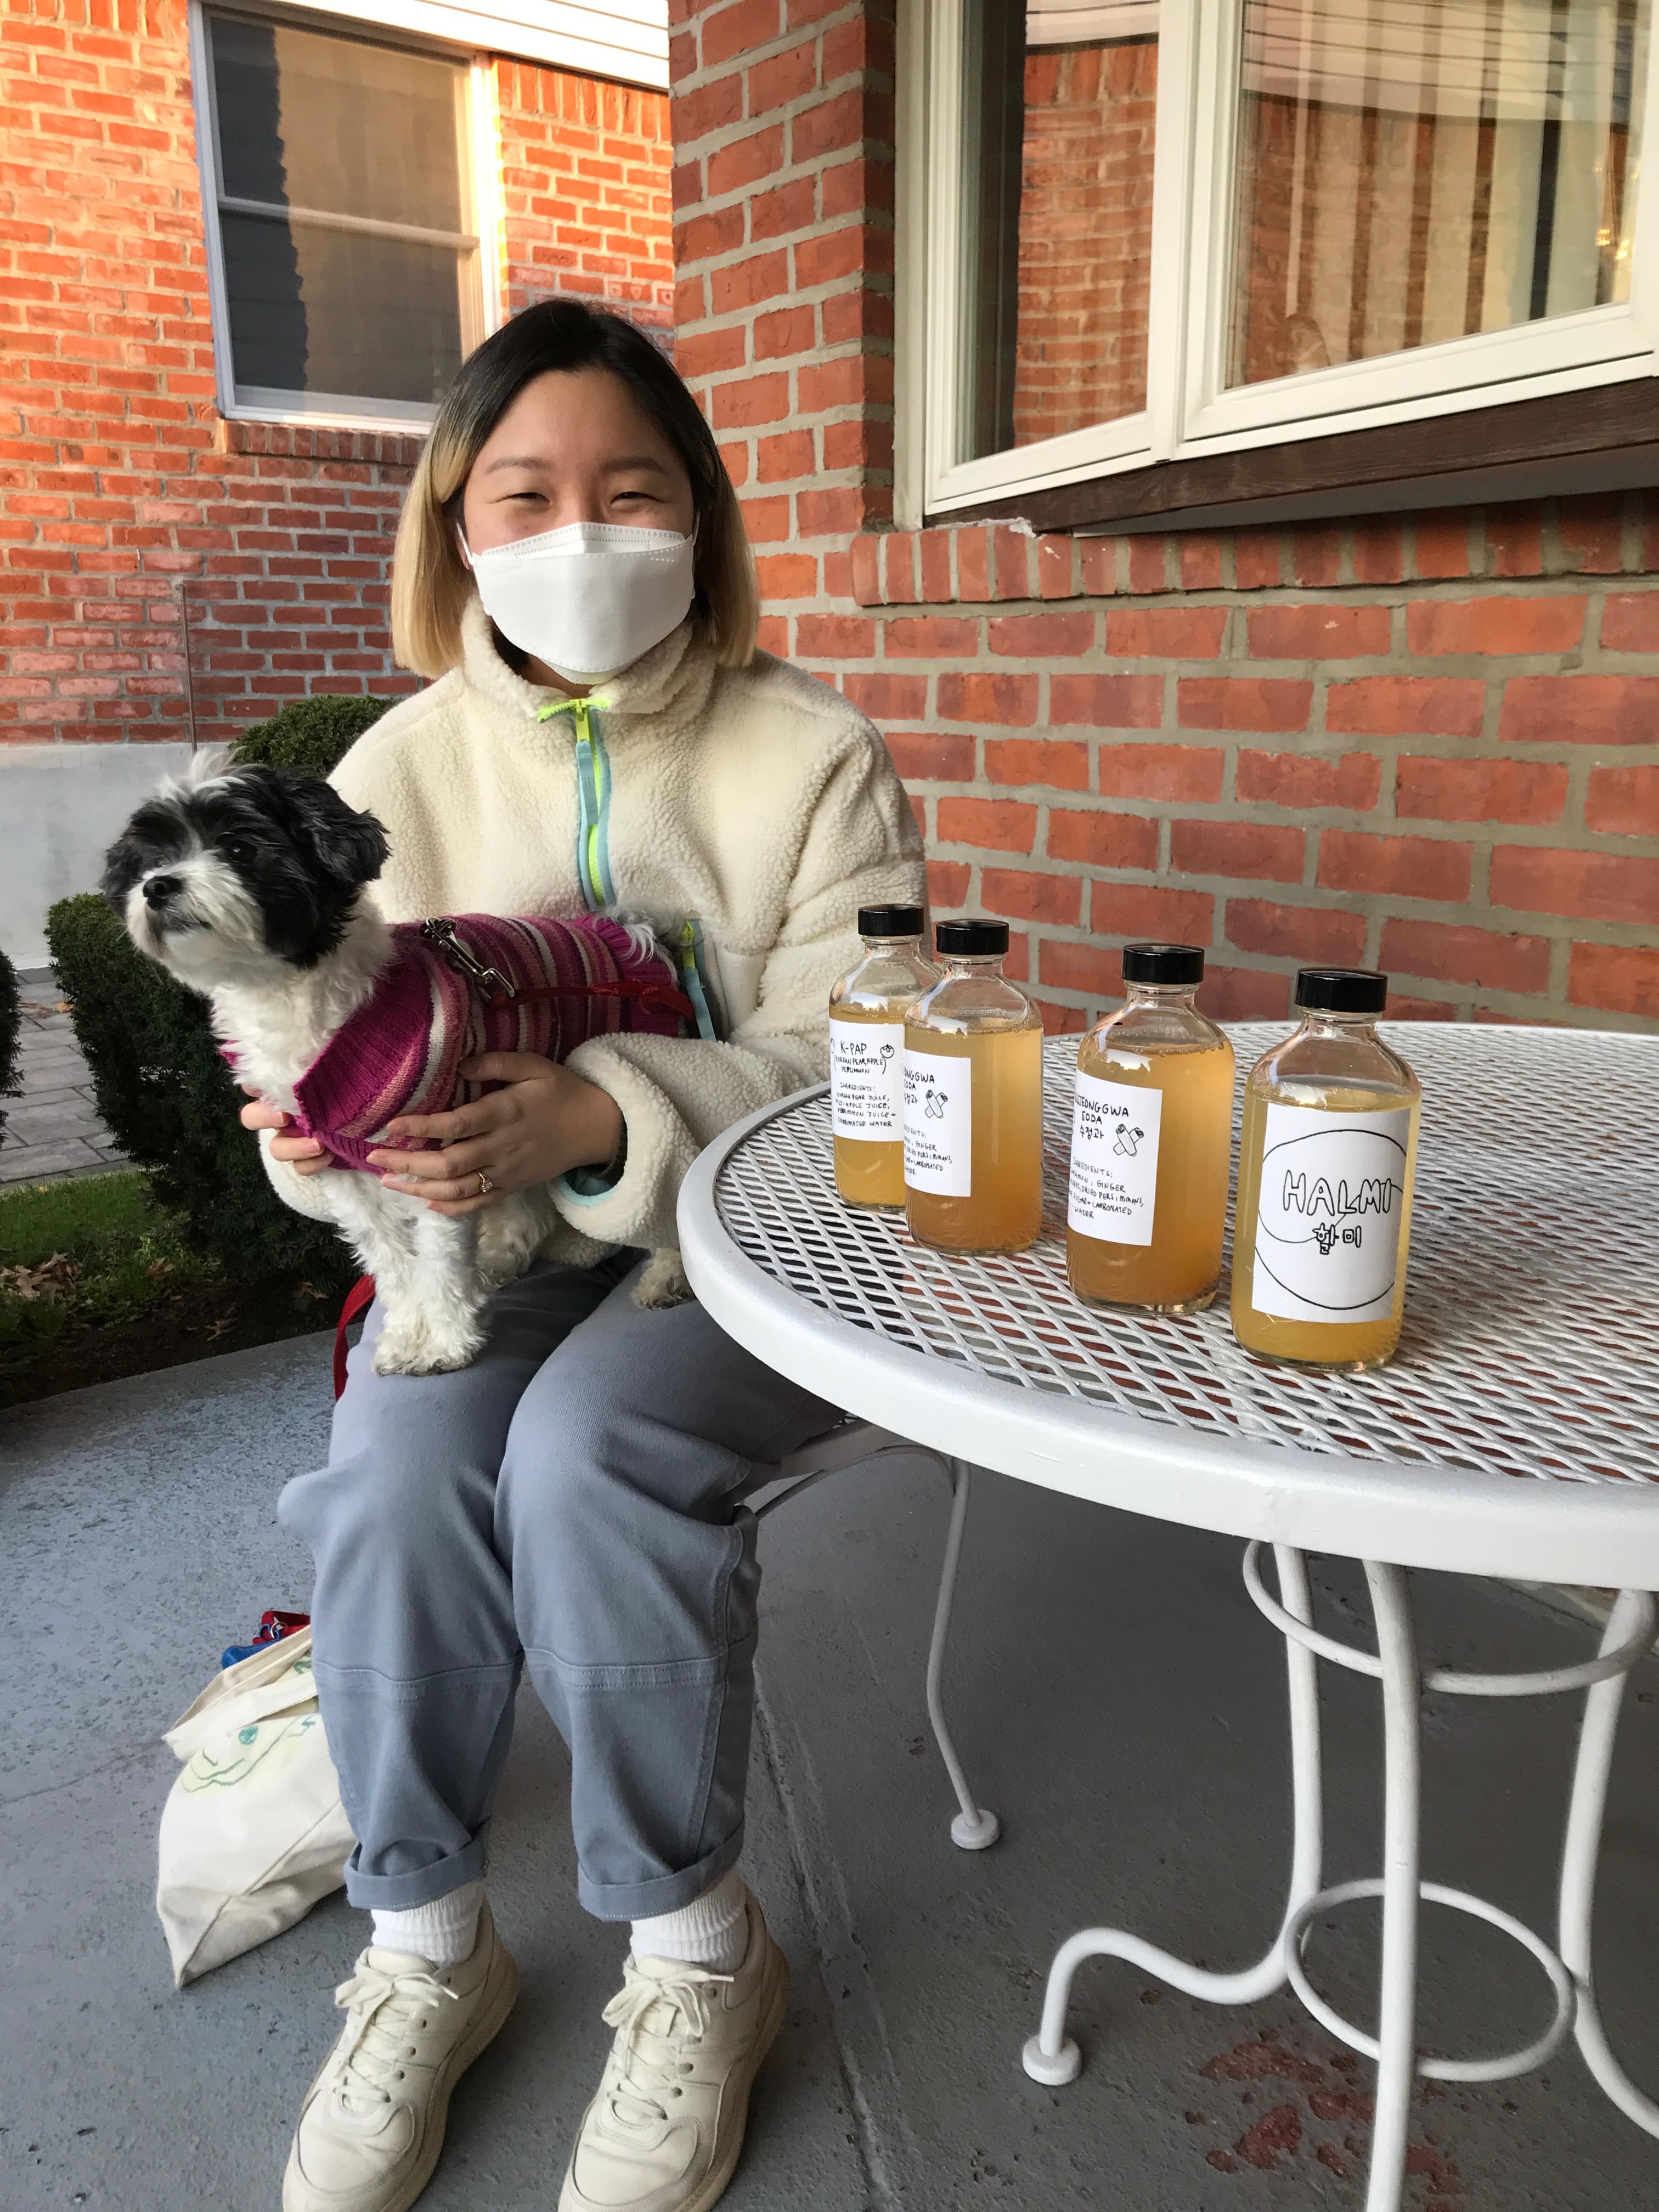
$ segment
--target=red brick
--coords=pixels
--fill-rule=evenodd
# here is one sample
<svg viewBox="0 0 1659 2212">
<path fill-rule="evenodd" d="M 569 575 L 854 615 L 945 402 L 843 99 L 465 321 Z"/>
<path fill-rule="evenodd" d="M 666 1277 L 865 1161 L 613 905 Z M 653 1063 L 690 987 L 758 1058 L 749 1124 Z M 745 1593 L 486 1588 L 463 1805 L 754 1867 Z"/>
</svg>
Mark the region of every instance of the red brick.
<svg viewBox="0 0 1659 2212">
<path fill-rule="evenodd" d="M 722 198 L 776 172 L 783 164 L 783 130 L 777 125 L 732 143 L 708 155 L 707 164 L 707 195 L 711 199 Z"/>
<path fill-rule="evenodd" d="M 1387 836 L 1328 829 L 1320 833 L 1317 880 L 1322 887 L 1362 893 L 1462 902 L 1469 896 L 1472 857 L 1468 845 L 1406 836 Z"/>
<path fill-rule="evenodd" d="M 754 65 L 748 71 L 748 111 L 752 117 L 772 113 L 813 89 L 817 82 L 817 58 L 816 43 L 809 40 Z"/>
<path fill-rule="evenodd" d="M 1177 686 L 1178 719 L 1181 727 L 1215 730 L 1236 729 L 1291 732 L 1306 728 L 1312 695 L 1312 684 L 1305 679 L 1241 678 L 1182 678 Z"/>
<path fill-rule="evenodd" d="M 1650 590 L 1643 592 L 1608 596 L 1602 611 L 1600 642 L 1605 649 L 1650 653 L 1659 651 L 1659 591 Z"/>
<path fill-rule="evenodd" d="M 1239 589 L 1276 588 L 1282 580 L 1282 540 L 1278 532 L 1270 530 L 1244 530 L 1236 533 L 1234 544 L 1235 580 Z"/>
<path fill-rule="evenodd" d="M 726 381 L 714 387 L 712 396 L 714 421 L 717 428 L 743 428 L 782 421 L 791 413 L 787 374 L 772 373 Z"/>
<path fill-rule="evenodd" d="M 850 485 L 810 490 L 802 488 L 796 495 L 796 524 L 802 538 L 854 533 L 860 531 L 869 518 L 872 493 L 863 487 Z"/>
<path fill-rule="evenodd" d="M 1573 918 L 1649 927 L 1659 924 L 1659 864 L 1651 860 L 1602 852 L 1583 852 L 1500 845 L 1492 854 L 1489 896 L 1493 905 L 1514 910 L 1553 914 Z"/>
<path fill-rule="evenodd" d="M 828 154 L 850 150 L 860 145 L 866 135 L 866 94 L 862 88 L 855 88 L 830 97 L 794 116 L 791 126 L 791 159 L 797 167 L 811 164 Z"/>
<path fill-rule="evenodd" d="M 1577 598 L 1529 596 L 1487 598 L 1464 601 L 1417 601 L 1407 608 L 1407 636 L 1408 650 L 1420 655 L 1475 654 L 1510 656 L 1570 652 L 1582 642 L 1585 601 Z"/>
<path fill-rule="evenodd" d="M 1206 964 L 1205 977 L 1198 993 L 1198 1005 L 1212 1019 L 1224 1021 L 1284 1018 L 1289 1014 L 1291 978 L 1272 971 Z"/>
<path fill-rule="evenodd" d="M 1335 586 L 1340 580 L 1341 538 L 1335 529 L 1328 526 L 1316 526 L 1295 530 L 1292 538 L 1292 563 L 1296 582 L 1305 586 Z"/>
<path fill-rule="evenodd" d="M 909 657 L 929 656 L 963 658 L 973 655 L 978 650 L 978 623 L 971 620 L 936 615 L 890 618 L 883 624 L 883 650 L 886 654 Z"/>
<path fill-rule="evenodd" d="M 1505 686 L 1499 722 L 1499 738 L 1508 743 L 1646 744 L 1652 743 L 1659 723 L 1659 676 L 1522 675 L 1510 678 Z"/>
<path fill-rule="evenodd" d="M 914 603 L 921 597 L 917 587 L 913 533 L 895 532 L 886 533 L 881 541 L 884 596 L 888 604 Z"/>
<path fill-rule="evenodd" d="M 1181 586 L 1188 591 L 1219 589 L 1223 582 L 1221 540 L 1211 533 L 1183 535 L 1178 541 Z"/>
<path fill-rule="evenodd" d="M 1566 798 L 1568 771 L 1565 766 L 1511 760 L 1448 760 L 1406 755 L 1397 763 L 1395 811 L 1400 817 L 1547 826 L 1560 819 Z"/>
<path fill-rule="evenodd" d="M 753 195 L 747 202 L 750 242 L 788 237 L 812 223 L 817 218 L 817 180 L 812 175 L 791 180 L 767 192 Z M 680 103 L 676 98 L 677 112 Z"/>
<path fill-rule="evenodd" d="M 1085 1010 L 1057 1004 L 1035 995 L 1032 1001 L 1042 1018 L 1044 1033 L 1048 1036 L 1078 1035 L 1089 1026 L 1089 1018 Z"/>
<path fill-rule="evenodd" d="M 939 798 L 936 805 L 937 834 L 941 843 L 956 843 L 1024 854 L 1032 851 L 1038 811 L 1035 805 L 1011 800 L 974 798 Z"/>
<path fill-rule="evenodd" d="M 1156 885 L 1133 885 L 1097 879 L 1092 887 L 1091 901 L 1091 928 L 1100 934 L 1205 945 L 1211 941 L 1215 901 L 1212 893 Z M 1059 981 L 1045 975 L 1044 981 Z"/>
<path fill-rule="evenodd" d="M 1121 541 L 1111 538 L 1094 537 L 1079 540 L 1082 588 L 1086 595 L 1109 596 L 1118 589 L 1118 562 Z"/>
<path fill-rule="evenodd" d="M 1395 583 L 1403 580 L 1405 573 L 1402 533 L 1398 524 L 1393 521 L 1370 520 L 1357 522 L 1353 528 L 1353 573 L 1356 584 Z"/>
<path fill-rule="evenodd" d="M 1617 494 L 1598 494 L 1562 500 L 1558 511 L 1558 532 L 1562 550 L 1570 565 L 1581 572 L 1615 574 L 1623 567 L 1621 496 Z"/>
<path fill-rule="evenodd" d="M 1038 589 L 1042 598 L 1068 598 L 1077 595 L 1076 540 L 1067 533 L 1041 536 L 1037 542 Z"/>
<path fill-rule="evenodd" d="M 1076 924 L 1081 912 L 1082 884 L 1077 878 L 1058 876 L 1048 872 L 981 868 L 981 893 L 988 913 L 1039 923 Z"/>
<path fill-rule="evenodd" d="M 1376 803 L 1381 784 L 1381 764 L 1374 755 L 1351 752 L 1338 758 L 1300 753 L 1270 753 L 1243 750 L 1238 756 L 1235 787 L 1239 800 L 1298 808 L 1337 807 L 1361 812 L 1369 811 Z"/>
<path fill-rule="evenodd" d="M 929 903 L 935 915 L 960 908 L 966 897 L 972 871 L 968 864 L 929 860 L 927 867 Z"/>
<path fill-rule="evenodd" d="M 842 678 L 844 695 L 876 722 L 921 720 L 926 714 L 927 684 L 926 676 L 848 671 Z M 965 754 L 953 750 L 951 757 L 967 760 L 959 781 L 972 776 L 973 739 L 951 737 L 933 740 L 942 748 L 965 748 Z M 958 780 L 954 770 L 950 780 Z"/>
<path fill-rule="evenodd" d="M 964 603 L 988 602 L 993 597 L 990 563 L 990 534 L 987 527 L 963 528 L 954 534 L 958 595 Z"/>
<path fill-rule="evenodd" d="M 1087 743 L 1075 740 L 1006 739 L 988 741 L 985 747 L 985 775 L 990 783 L 1083 791 L 1090 787 L 1090 758 Z"/>
<path fill-rule="evenodd" d="M 802 614 L 796 618 L 795 648 L 799 653 L 811 657 L 870 659 L 874 656 L 876 638 L 876 623 L 869 618 L 839 615 Z"/>
<path fill-rule="evenodd" d="M 990 650 L 996 654 L 1048 659 L 1079 655 L 1092 648 L 1096 636 L 1096 617 L 1087 611 L 1001 617 L 991 619 L 988 628 Z"/>
<path fill-rule="evenodd" d="M 1519 993 L 1541 993 L 1547 986 L 1551 949 L 1548 940 L 1540 937 L 1499 934 L 1486 929 L 1392 918 L 1384 924 L 1380 957 L 1382 969 L 1389 974 Z"/>
<path fill-rule="evenodd" d="M 1158 823 L 1152 818 L 1094 810 L 1051 810 L 1046 848 L 1049 857 L 1095 867 L 1153 870 L 1158 861 Z"/>
<path fill-rule="evenodd" d="M 1171 867 L 1180 873 L 1260 878 L 1290 883 L 1302 879 L 1305 834 L 1299 829 L 1272 827 L 1246 823 L 1184 820 L 1172 823 L 1170 836 Z"/>
<path fill-rule="evenodd" d="M 779 0 L 737 0 L 732 4 L 702 17 L 700 53 L 705 70 L 762 46 L 781 35 L 781 26 Z"/>
<path fill-rule="evenodd" d="M 1249 650 L 1253 658 L 1262 659 L 1327 660 L 1386 653 L 1389 647 L 1390 613 L 1387 606 L 1300 605 L 1252 609 L 1248 617 Z"/>
<path fill-rule="evenodd" d="M 1487 512 L 1484 524 L 1489 574 L 1504 577 L 1538 576 L 1543 573 L 1542 553 L 1541 510 L 1534 505 L 1516 505 Z"/>
<path fill-rule="evenodd" d="M 1615 834 L 1659 837 L 1659 767 L 1599 768 L 1591 771 L 1584 806 L 1584 822 L 1589 830 Z"/>
<path fill-rule="evenodd" d="M 1220 799 L 1224 775 L 1225 755 L 1218 750 L 1187 744 L 1152 744 L 1118 742 L 1101 747 L 1099 761 L 1099 788 L 1103 795 L 1152 800 L 1167 799 L 1212 802 Z"/>
<path fill-rule="evenodd" d="M 975 742 L 971 736 L 889 732 L 885 742 L 902 778 L 907 782 L 965 782 L 973 781 Z M 866 702 L 858 698 L 852 687 L 855 679 L 850 676 L 845 679 L 846 694 L 869 712 L 873 711 Z"/>
<path fill-rule="evenodd" d="M 1158 592 L 1170 588 L 1169 562 L 1170 540 L 1160 535 L 1133 535 L 1127 539 L 1130 591 L 1138 593 Z"/>
<path fill-rule="evenodd" d="M 1056 674 L 1050 679 L 1050 720 L 1054 726 L 1101 728 L 1157 728 L 1162 720 L 1164 689 L 1163 678 L 1148 675 L 1072 676 Z"/>
<path fill-rule="evenodd" d="M 967 721 L 1016 726 L 1033 725 L 1036 718 L 1038 678 L 1032 675 L 977 672 L 961 674 L 941 674 L 937 684 L 937 709 L 940 720 L 949 721 Z M 938 621 L 938 617 L 922 617 L 921 621 Z M 889 635 L 897 624 L 888 623 Z"/>
<path fill-rule="evenodd" d="M 1568 997 L 1574 1005 L 1615 1012 L 1653 1020 L 1659 1019 L 1659 948 L 1646 946 L 1620 947 L 1579 941 L 1572 946 L 1569 963 Z"/>
<path fill-rule="evenodd" d="M 920 533 L 921 597 L 928 603 L 947 602 L 953 597 L 950 544 L 951 532 L 942 529 L 928 529 Z"/>
<path fill-rule="evenodd" d="M 1030 557 L 1033 540 L 1026 532 L 998 526 L 993 531 L 993 551 L 995 572 L 996 596 L 999 599 L 1022 599 L 1031 596 Z"/>
<path fill-rule="evenodd" d="M 1075 990 L 1109 999 L 1121 996 L 1121 952 L 1090 945 L 1043 939 L 1038 947 L 1040 980 L 1050 988 Z"/>
<path fill-rule="evenodd" d="M 1472 737 L 1480 734 L 1485 711 L 1486 687 L 1479 678 L 1420 678 L 1376 676 L 1331 685 L 1326 698 L 1326 728 L 1334 734 L 1380 736 L 1416 734 Z"/>
<path fill-rule="evenodd" d="M 1241 951 L 1265 956 L 1292 958 L 1307 964 L 1357 965 L 1363 959 L 1367 927 L 1364 916 L 1346 910 L 1317 906 L 1291 906 L 1269 901 L 1229 897 L 1224 915 L 1226 939 Z"/>
<path fill-rule="evenodd" d="M 1438 514 L 1419 516 L 1414 527 L 1416 575 L 1425 580 L 1465 576 L 1468 572 L 1468 517 L 1462 509 Z"/>
<path fill-rule="evenodd" d="M 756 318 L 752 327 L 756 361 L 793 356 L 810 349 L 815 341 L 815 311 L 809 306 L 779 311 Z M 687 374 L 683 357 L 683 344 L 676 349 L 676 367 Z M 722 335 L 741 336 L 740 329 Z"/>
<path fill-rule="evenodd" d="M 791 536 L 792 527 L 790 501 L 786 494 L 766 497 L 750 496 L 742 501 L 743 520 L 750 544 L 782 543 Z"/>
<path fill-rule="evenodd" d="M 814 596 L 817 586 L 817 562 L 810 556 L 791 554 L 758 557 L 756 562 L 757 578 L 763 599 L 773 601 L 786 601 Z"/>
<path fill-rule="evenodd" d="M 879 540 L 876 537 L 866 535 L 855 538 L 850 550 L 853 594 L 859 605 L 867 606 L 880 605 L 879 557 Z"/>
<path fill-rule="evenodd" d="M 1171 608 L 1115 609 L 1107 611 L 1105 644 L 1108 653 L 1119 657 L 1214 658 L 1220 653 L 1229 611 L 1224 608 Z"/>
</svg>

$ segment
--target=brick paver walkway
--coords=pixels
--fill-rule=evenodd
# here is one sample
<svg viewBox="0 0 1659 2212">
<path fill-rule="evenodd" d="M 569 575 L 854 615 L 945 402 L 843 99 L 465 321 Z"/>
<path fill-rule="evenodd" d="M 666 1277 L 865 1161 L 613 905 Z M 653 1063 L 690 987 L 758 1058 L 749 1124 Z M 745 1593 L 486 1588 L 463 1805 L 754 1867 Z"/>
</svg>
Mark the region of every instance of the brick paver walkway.
<svg viewBox="0 0 1659 2212">
<path fill-rule="evenodd" d="M 5 1102 L 5 1127 L 0 1138 L 0 1185 L 104 1172 L 128 1164 L 99 1118 L 87 1066 L 77 1045 L 70 1016 L 63 1010 L 57 980 L 49 969 L 20 971 L 19 982 L 22 1003 L 21 1095 Z"/>
</svg>

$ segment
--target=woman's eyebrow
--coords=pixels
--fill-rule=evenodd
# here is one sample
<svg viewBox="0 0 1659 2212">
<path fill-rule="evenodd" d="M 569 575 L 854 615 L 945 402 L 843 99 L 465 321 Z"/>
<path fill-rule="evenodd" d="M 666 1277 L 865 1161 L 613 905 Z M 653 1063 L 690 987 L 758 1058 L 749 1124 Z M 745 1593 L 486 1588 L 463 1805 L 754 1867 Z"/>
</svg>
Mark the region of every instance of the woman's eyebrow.
<svg viewBox="0 0 1659 2212">
<path fill-rule="evenodd" d="M 534 471 L 544 468 L 548 465 L 544 456 L 529 455 L 501 457 L 488 465 L 483 472 L 487 475 L 510 469 Z"/>
<path fill-rule="evenodd" d="M 670 472 L 666 465 L 658 459 L 648 455 L 619 457 L 605 464 L 607 472 L 612 473 L 631 471 L 647 471 L 665 477 Z"/>
</svg>

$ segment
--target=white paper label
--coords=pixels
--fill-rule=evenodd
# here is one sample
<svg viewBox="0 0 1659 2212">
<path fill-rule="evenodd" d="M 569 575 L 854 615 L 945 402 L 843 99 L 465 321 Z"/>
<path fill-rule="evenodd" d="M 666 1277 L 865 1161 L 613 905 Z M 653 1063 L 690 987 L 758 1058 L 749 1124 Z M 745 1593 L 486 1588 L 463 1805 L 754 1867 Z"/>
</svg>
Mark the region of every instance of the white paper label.
<svg viewBox="0 0 1659 2212">
<path fill-rule="evenodd" d="M 831 1018 L 830 1024 L 830 1069 L 834 1136 L 863 1141 L 897 1141 L 902 1134 L 904 1030 L 902 1023 L 858 1023 Z"/>
<path fill-rule="evenodd" d="M 937 1195 L 965 1197 L 971 1194 L 972 1060 L 968 1055 L 945 1056 L 907 1048 L 904 1056 L 903 1139 L 906 1186 Z"/>
<path fill-rule="evenodd" d="M 1405 1179 L 1411 1120 L 1409 1108 L 1368 1113 L 1339 1113 L 1269 1103 L 1266 1116 L 1251 1298 L 1256 1310 L 1285 1319 L 1350 1324 L 1386 1318 L 1392 1313 L 1404 1212 Z"/>
<path fill-rule="evenodd" d="M 1068 1201 L 1068 1225 L 1080 1233 L 1116 1243 L 1146 1247 L 1152 1243 L 1163 1092 L 1160 1089 L 1122 1084 L 1081 1073 L 1077 1076 Z"/>
</svg>

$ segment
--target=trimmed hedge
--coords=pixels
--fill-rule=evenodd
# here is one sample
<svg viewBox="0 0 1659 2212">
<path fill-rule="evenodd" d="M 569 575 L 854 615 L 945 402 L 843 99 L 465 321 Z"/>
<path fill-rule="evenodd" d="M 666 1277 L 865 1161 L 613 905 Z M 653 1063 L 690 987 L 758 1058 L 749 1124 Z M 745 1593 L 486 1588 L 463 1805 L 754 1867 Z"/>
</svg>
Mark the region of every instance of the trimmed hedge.
<svg viewBox="0 0 1659 2212">
<path fill-rule="evenodd" d="M 149 1173 L 157 1199 L 185 1215 L 187 1240 L 240 1286 L 290 1286 L 307 1279 L 319 1292 L 343 1291 L 356 1270 L 334 1231 L 284 1207 L 269 1186 L 254 1143 L 236 1120 L 242 1099 L 211 1034 L 204 1001 L 137 951 L 101 896 L 87 894 L 57 902 L 47 917 L 51 954 L 88 1066 L 100 1115 L 125 1153 Z M 245 733 L 231 749 L 232 758 L 326 774 L 393 702 L 366 697 L 320 696 L 297 701 Z"/>
<path fill-rule="evenodd" d="M 18 983 L 14 966 L 4 953 L 0 951 L 0 1101 L 16 1094 L 20 1086 L 19 1066 L 21 1018 Z M 0 1103 L 0 1141 L 3 1141 L 6 1116 L 3 1103 Z"/>
</svg>

